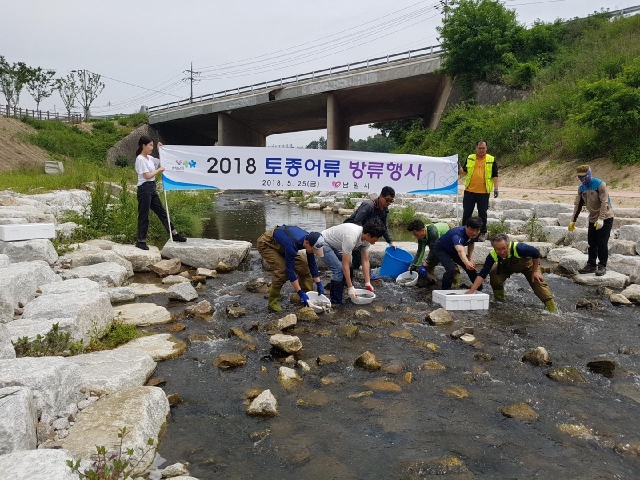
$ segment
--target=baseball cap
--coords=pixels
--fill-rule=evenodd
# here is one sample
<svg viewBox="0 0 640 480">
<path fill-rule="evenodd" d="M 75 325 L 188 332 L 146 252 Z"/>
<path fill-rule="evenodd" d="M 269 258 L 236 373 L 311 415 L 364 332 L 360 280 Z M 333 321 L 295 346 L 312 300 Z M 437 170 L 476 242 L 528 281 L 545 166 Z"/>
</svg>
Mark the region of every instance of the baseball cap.
<svg viewBox="0 0 640 480">
<path fill-rule="evenodd" d="M 323 249 L 325 240 L 322 235 L 318 232 L 312 232 L 307 235 L 307 240 L 312 247 L 314 251 L 314 255 L 318 257 L 323 257 L 324 253 Z"/>
<path fill-rule="evenodd" d="M 577 167 L 576 174 L 579 176 L 584 176 L 588 173 L 590 166 L 585 164 Z"/>
</svg>

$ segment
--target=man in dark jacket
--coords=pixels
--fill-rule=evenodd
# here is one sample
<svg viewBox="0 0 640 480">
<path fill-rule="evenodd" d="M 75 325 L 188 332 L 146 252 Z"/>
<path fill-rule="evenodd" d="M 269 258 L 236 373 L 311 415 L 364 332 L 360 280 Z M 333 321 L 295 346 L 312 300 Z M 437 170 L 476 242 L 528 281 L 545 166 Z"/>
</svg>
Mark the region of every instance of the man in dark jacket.
<svg viewBox="0 0 640 480">
<path fill-rule="evenodd" d="M 324 289 L 319 277 L 318 269 L 315 257 L 323 257 L 324 239 L 320 233 L 316 232 L 309 233 L 298 227 L 284 225 L 263 234 L 257 239 L 257 248 L 260 254 L 273 271 L 273 277 L 268 302 L 269 309 L 273 311 L 280 311 L 284 308 L 278 303 L 281 289 L 285 282 L 289 280 L 303 303 L 307 305 L 309 298 L 305 293 L 313 289 L 312 276 L 319 294 L 324 294 Z M 304 254 L 299 254 L 299 250 L 305 250 Z"/>
<path fill-rule="evenodd" d="M 450 290 L 456 273 L 456 264 L 464 268 L 471 282 L 475 282 L 477 275 L 475 263 L 471 260 L 474 248 L 474 244 L 479 236 L 482 225 L 482 219 L 478 217 L 472 217 L 467 220 L 465 225 L 451 229 L 438 239 L 435 244 L 433 250 L 441 265 L 446 269 L 442 279 L 442 290 Z M 465 254 L 465 247 L 467 247 L 467 251 Z M 478 289 L 482 289 L 481 285 Z"/>
</svg>

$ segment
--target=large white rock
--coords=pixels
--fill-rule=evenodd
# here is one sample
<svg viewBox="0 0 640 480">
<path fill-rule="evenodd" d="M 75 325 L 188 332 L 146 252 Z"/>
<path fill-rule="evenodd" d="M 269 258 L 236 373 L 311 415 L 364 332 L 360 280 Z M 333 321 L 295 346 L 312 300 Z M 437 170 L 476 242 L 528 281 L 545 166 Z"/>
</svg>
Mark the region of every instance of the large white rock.
<svg viewBox="0 0 640 480">
<path fill-rule="evenodd" d="M 569 255 L 562 257 L 558 263 L 559 268 L 564 271 L 572 275 L 577 274 L 579 269 L 580 269 L 586 265 L 588 257 L 587 254 L 577 253 L 575 254 Z"/>
<path fill-rule="evenodd" d="M 526 221 L 530 219 L 533 215 L 533 209 L 509 209 L 502 211 L 501 218 L 508 220 L 517 220 Z"/>
<path fill-rule="evenodd" d="M 95 395 L 110 394 L 118 391 L 125 390 L 143 385 L 156 368 L 156 363 L 148 353 L 138 349 L 119 349 L 102 351 L 68 357 L 68 361 L 79 366 L 81 370 L 81 391 Z"/>
<path fill-rule="evenodd" d="M 161 252 L 163 257 L 170 258 L 179 258 L 183 265 L 188 265 L 196 268 L 201 267 L 214 269 L 222 261 L 234 270 L 241 263 L 249 253 L 251 248 L 251 243 L 244 241 L 189 238 L 187 242 L 182 243 L 178 242 L 167 242 Z"/>
<path fill-rule="evenodd" d="M 389 245 L 383 240 L 371 246 L 369 250 L 371 268 L 376 268 L 380 266 L 382 262 L 386 249 Z M 404 250 L 408 252 L 412 255 L 415 255 L 417 251 L 417 242 L 394 242 L 395 246 Z M 426 251 L 428 253 L 428 247 Z"/>
<path fill-rule="evenodd" d="M 148 438 L 152 438 L 157 446 L 159 435 L 166 421 L 169 410 L 169 404 L 166 396 L 162 389 L 155 387 L 141 387 L 120 391 L 99 400 L 95 402 L 80 412 L 77 417 L 74 425 L 70 427 L 68 436 L 61 440 L 62 447 L 68 450 L 75 457 L 79 459 L 88 460 L 96 453 L 95 445 L 103 445 L 111 449 L 118 440 L 117 434 L 121 428 L 126 427 L 130 433 L 123 438 L 123 449 L 134 449 L 134 455 L 136 459 L 140 457 L 142 451 L 146 450 Z M 152 463 L 155 453 L 152 451 L 143 458 L 136 471 L 140 473 Z"/>
<path fill-rule="evenodd" d="M 546 241 L 555 244 L 559 244 L 563 242 L 568 232 L 566 227 L 556 226 L 543 226 L 542 229 L 546 237 Z"/>
<path fill-rule="evenodd" d="M 619 232 L 618 239 L 621 240 L 626 240 L 636 242 L 640 240 L 640 225 L 626 225 L 620 227 L 618 231 Z"/>
<path fill-rule="evenodd" d="M 171 314 L 166 308 L 152 303 L 140 303 L 134 303 L 119 305 L 113 308 L 115 315 L 118 316 L 118 320 L 130 325 L 143 326 L 167 323 L 171 321 Z"/>
<path fill-rule="evenodd" d="M 121 257 L 129 261 L 132 265 L 135 272 L 150 272 L 150 266 L 160 261 L 161 257 L 159 249 L 154 246 L 149 246 L 149 250 L 143 250 L 131 245 L 126 245 L 116 244 L 112 246 L 112 251 Z"/>
<path fill-rule="evenodd" d="M 29 240 L 8 242 L 0 241 L 0 254 L 6 254 L 13 263 L 22 262 L 29 262 L 39 260 L 45 261 L 50 265 L 54 264 L 59 257 L 51 241 L 47 239 L 33 239 Z"/>
<path fill-rule="evenodd" d="M 620 208 L 616 207 L 614 211 L 616 219 L 617 218 L 640 218 L 640 208 Z"/>
<path fill-rule="evenodd" d="M 582 253 L 578 250 L 574 248 L 570 247 L 561 247 L 559 248 L 555 248 L 551 249 L 547 255 L 547 260 L 551 262 L 558 263 L 563 257 L 577 254 Z"/>
<path fill-rule="evenodd" d="M 593 274 L 577 274 L 573 276 L 573 280 L 578 284 L 590 286 L 605 286 L 615 288 L 622 288 L 629 283 L 629 279 L 626 275 L 618 273 L 609 269 L 606 274 L 602 276 L 597 276 Z"/>
<path fill-rule="evenodd" d="M 187 347 L 185 342 L 177 339 L 171 334 L 166 333 L 153 335 L 137 338 L 118 348 L 123 350 L 130 349 L 134 349 L 143 351 L 149 354 L 155 361 L 159 361 L 178 357 L 183 354 Z"/>
<path fill-rule="evenodd" d="M 486 241 L 484 242 L 476 242 L 474 245 L 474 249 L 472 255 L 472 261 L 479 265 L 483 265 L 485 263 L 487 255 L 489 254 L 492 249 L 490 242 Z"/>
<path fill-rule="evenodd" d="M 66 462 L 74 460 L 68 451 L 64 450 L 46 449 L 41 449 L 37 450 L 23 450 L 4 455 L 0 455 L 0 478 L 9 480 L 78 480 L 78 475 L 72 472 Z"/>
<path fill-rule="evenodd" d="M 92 247 L 96 247 L 101 249 L 104 250 L 111 250 L 114 245 L 117 245 L 117 243 L 110 240 L 102 239 L 94 239 L 84 242 L 84 243 Z"/>
<path fill-rule="evenodd" d="M 64 270 L 61 274 L 64 279 L 83 278 L 88 278 L 98 283 L 104 287 L 114 287 L 123 285 L 129 277 L 127 269 L 121 265 L 111 262 L 105 262 L 92 265 L 79 267 L 68 270 Z"/>
<path fill-rule="evenodd" d="M 166 292 L 166 288 L 155 284 L 137 283 L 131 283 L 129 286 L 133 291 L 136 297 L 149 296 L 159 294 L 163 294 Z"/>
<path fill-rule="evenodd" d="M 528 209 L 532 208 L 531 202 L 523 200 L 507 199 L 500 198 L 498 199 L 490 199 L 490 209 L 499 210 L 522 209 Z"/>
<path fill-rule="evenodd" d="M 566 231 L 566 235 L 564 241 L 564 245 L 570 245 L 575 244 L 579 242 L 586 241 L 588 240 L 588 228 L 577 228 L 573 231 Z"/>
<path fill-rule="evenodd" d="M 629 276 L 631 283 L 640 283 L 640 256 L 626 256 L 624 255 L 614 254 L 609 256 L 607 266 L 606 268 Z"/>
<path fill-rule="evenodd" d="M 7 454 L 15 451 L 35 449 L 37 445 L 36 426 L 38 420 L 35 402 L 32 392 L 29 388 L 21 387 L 6 387 L 0 389 L 0 454 Z"/>
<path fill-rule="evenodd" d="M 116 263 L 124 267 L 127 271 L 129 277 L 133 276 L 134 273 L 132 263 L 118 254 L 111 250 L 104 250 L 97 247 L 93 247 L 90 249 L 79 249 L 64 255 L 61 259 L 64 262 L 69 262 L 71 269 L 79 267 L 93 265 L 108 262 Z"/>
<path fill-rule="evenodd" d="M 36 405 L 38 412 L 38 417 L 44 412 L 54 417 L 71 403 L 76 403 L 80 400 L 81 372 L 78 366 L 71 363 L 61 357 L 25 357 L 21 358 L 0 360 L 0 388 L 11 386 L 24 386 L 31 389 L 35 398 Z"/>
<path fill-rule="evenodd" d="M 631 301 L 635 303 L 640 303 L 640 285 L 636 284 L 631 284 L 626 289 L 621 292 L 621 296 L 622 295 Z"/>
<path fill-rule="evenodd" d="M 269 389 L 262 392 L 252 401 L 247 410 L 247 414 L 251 415 L 270 416 L 274 416 L 278 414 L 277 407 L 277 401 Z"/>
<path fill-rule="evenodd" d="M 293 353 L 297 352 L 302 349 L 302 344 L 299 337 L 295 336 L 280 334 L 274 334 L 269 339 L 269 343 L 274 346 L 282 350 L 287 353 Z"/>
<path fill-rule="evenodd" d="M 86 343 L 90 341 L 92 335 L 101 334 L 110 325 L 113 318 L 113 314 L 109 296 L 106 292 L 87 291 L 42 295 L 27 304 L 21 319 L 9 324 L 10 331 L 15 332 L 15 328 L 12 324 L 28 327 L 29 322 L 49 322 L 49 327 L 55 323 L 59 323 L 59 319 L 71 319 L 64 326 L 60 325 L 62 332 L 69 332 L 74 340 L 82 340 Z"/>
<path fill-rule="evenodd" d="M 4 268 L 0 268 L 0 323 L 4 323 L 12 321 L 14 317 L 14 309 L 18 307 L 19 302 L 26 303 L 35 297 L 38 286 L 46 285 L 52 283 L 61 281 L 61 277 L 57 276 L 45 261 L 36 261 L 34 262 L 26 262 L 14 263 Z"/>
<path fill-rule="evenodd" d="M 167 289 L 168 298 L 187 302 L 198 298 L 198 294 L 194 287 L 188 282 L 173 285 Z"/>
<path fill-rule="evenodd" d="M 10 333 L 6 325 L 0 323 L 0 359 L 10 359 L 16 357 L 15 350 L 11 342 L 11 338 Z"/>
<path fill-rule="evenodd" d="M 9 206 L 11 207 L 0 206 L 0 219 L 10 220 L 13 219 L 19 219 L 19 222 L 2 222 L 6 224 L 17 223 L 51 223 L 55 224 L 56 222 L 54 215 L 45 213 L 44 214 L 40 208 L 21 206 Z"/>
<path fill-rule="evenodd" d="M 573 213 L 573 205 L 569 204 L 557 203 L 545 203 L 541 202 L 539 203 L 534 203 L 533 208 L 535 213 L 538 218 L 550 217 L 554 217 L 557 222 L 557 216 L 561 213 Z"/>
<path fill-rule="evenodd" d="M 0 268 L 3 268 L 9 265 L 11 262 L 10 258 L 5 254 L 0 254 Z"/>
<path fill-rule="evenodd" d="M 32 195 L 29 196 L 29 200 L 38 202 L 44 206 L 43 212 L 58 215 L 63 212 L 69 211 L 73 211 L 77 213 L 82 213 L 90 203 L 91 199 L 91 193 L 86 190 L 73 189 L 75 190 L 59 190 L 47 193 Z M 24 196 L 20 201 L 25 202 Z"/>
<path fill-rule="evenodd" d="M 77 278 L 40 286 L 41 291 L 43 295 L 92 291 L 96 292 L 100 290 L 100 285 L 96 282 L 87 278 Z"/>
<path fill-rule="evenodd" d="M 130 302 L 134 300 L 136 296 L 134 290 L 129 285 L 124 287 L 117 287 L 109 288 L 104 291 L 109 295 L 111 303 L 119 303 Z"/>
<path fill-rule="evenodd" d="M 538 249 L 542 258 L 547 258 L 548 254 L 552 250 L 554 246 L 552 243 L 548 242 L 525 242 L 525 243 Z"/>
<path fill-rule="evenodd" d="M 560 226 L 568 227 L 573 220 L 573 216 L 572 212 L 570 213 L 562 213 L 558 214 L 558 221 Z M 576 228 L 588 228 L 588 216 L 586 213 L 582 213 L 576 221 Z"/>
<path fill-rule="evenodd" d="M 612 239 L 609 241 L 608 248 L 609 254 L 616 254 L 632 256 L 636 255 L 636 241 L 626 240 Z"/>
</svg>

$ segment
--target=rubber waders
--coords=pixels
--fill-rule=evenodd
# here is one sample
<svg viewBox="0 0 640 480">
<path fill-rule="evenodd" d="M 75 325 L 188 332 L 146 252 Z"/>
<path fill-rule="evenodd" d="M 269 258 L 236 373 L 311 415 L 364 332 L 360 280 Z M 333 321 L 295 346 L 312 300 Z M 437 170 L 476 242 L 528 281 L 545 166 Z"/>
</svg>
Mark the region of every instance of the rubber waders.
<svg viewBox="0 0 640 480">
<path fill-rule="evenodd" d="M 336 304 L 338 305 L 342 304 L 344 286 L 342 281 L 331 281 L 330 288 L 330 299 L 332 304 Z"/>
<path fill-rule="evenodd" d="M 272 288 L 269 291 L 268 304 L 268 308 L 273 311 L 278 312 L 283 310 L 283 307 L 278 303 L 280 296 L 280 291 L 276 289 Z"/>
<path fill-rule="evenodd" d="M 549 312 L 553 313 L 557 313 L 557 308 L 554 299 L 552 298 L 543 303 L 545 304 L 545 306 Z"/>
<path fill-rule="evenodd" d="M 494 289 L 493 292 L 495 301 L 504 301 L 505 299 L 505 292 L 504 290 L 500 290 Z"/>
</svg>

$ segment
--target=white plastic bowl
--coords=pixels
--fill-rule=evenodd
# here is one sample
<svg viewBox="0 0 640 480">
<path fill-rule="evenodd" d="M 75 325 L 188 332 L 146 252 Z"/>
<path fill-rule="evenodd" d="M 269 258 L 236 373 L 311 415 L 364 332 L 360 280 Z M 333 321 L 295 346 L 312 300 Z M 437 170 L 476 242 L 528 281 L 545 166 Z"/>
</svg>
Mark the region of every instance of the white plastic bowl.
<svg viewBox="0 0 640 480">
<path fill-rule="evenodd" d="M 376 297 L 375 293 L 373 293 L 365 289 L 355 289 L 357 297 L 351 299 L 354 304 L 361 305 L 368 304 L 372 302 Z"/>
<path fill-rule="evenodd" d="M 396 279 L 396 283 L 397 283 L 403 286 L 414 286 L 417 284 L 419 276 L 417 272 L 411 272 L 407 271 L 399 275 Z M 411 281 L 406 281 L 409 280 Z"/>
<path fill-rule="evenodd" d="M 314 291 L 305 292 L 309 298 L 309 306 L 317 313 L 322 313 L 324 310 L 323 305 L 330 307 L 331 305 L 330 299 L 324 295 L 320 295 Z"/>
</svg>

